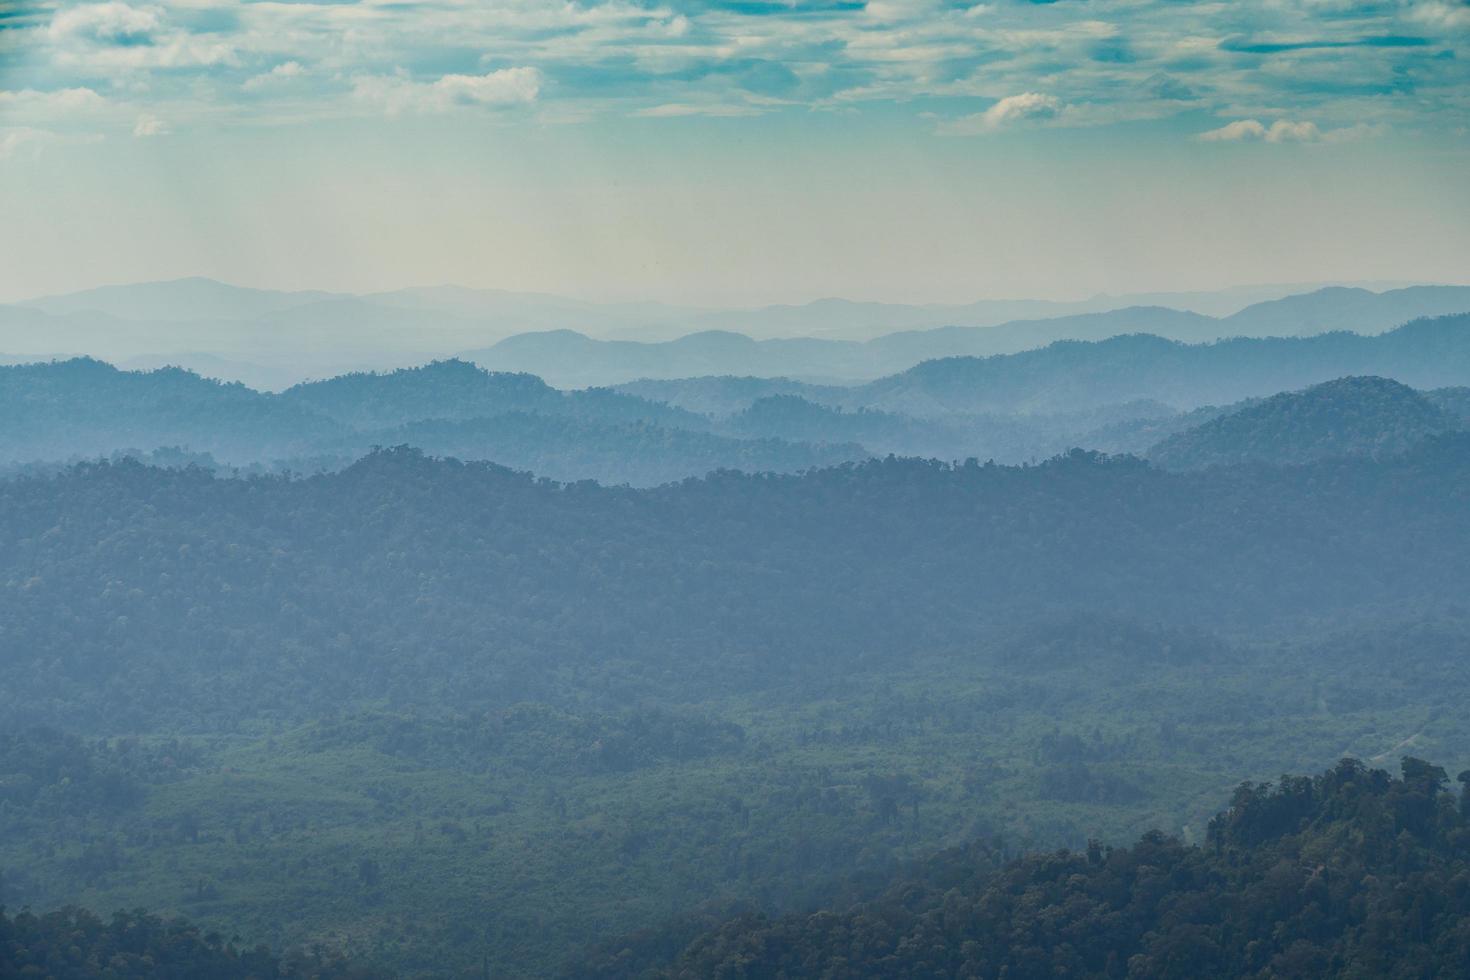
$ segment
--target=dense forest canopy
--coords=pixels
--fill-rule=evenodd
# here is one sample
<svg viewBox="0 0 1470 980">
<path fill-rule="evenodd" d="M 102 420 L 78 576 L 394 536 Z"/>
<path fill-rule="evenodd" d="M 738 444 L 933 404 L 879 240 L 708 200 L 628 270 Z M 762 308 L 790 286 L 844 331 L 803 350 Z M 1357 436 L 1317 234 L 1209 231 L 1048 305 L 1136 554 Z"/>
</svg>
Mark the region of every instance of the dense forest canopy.
<svg viewBox="0 0 1470 980">
<path fill-rule="evenodd" d="M 381 451 L 339 473 L 309 478 L 220 479 L 203 472 L 107 463 L 0 485 L 0 613 L 5 623 L 6 711 L 17 719 L 83 721 L 54 715 L 40 689 L 60 676 L 95 695 L 101 717 L 136 726 L 209 697 L 212 712 L 238 713 L 293 703 L 290 689 L 485 702 L 514 697 L 552 664 L 625 658 L 721 684 L 769 676 L 797 663 L 834 665 L 916 649 L 958 649 L 975 642 L 996 618 L 1056 609 L 1093 609 L 1250 629 L 1272 621 L 1429 609 L 1459 602 L 1470 565 L 1470 442 L 1454 434 L 1390 460 L 1348 459 L 1303 467 L 1171 475 L 1134 460 L 1076 453 L 1032 468 L 887 459 L 782 478 L 724 473 L 648 491 L 556 484 L 489 465 L 432 460 L 409 448 Z M 40 660 L 56 676 L 38 677 L 30 666 Z"/>
<path fill-rule="evenodd" d="M 865 387 L 719 377 L 574 391 L 456 361 L 308 383 L 276 396 L 178 371 L 125 372 L 89 359 L 0 370 L 0 402 L 23 424 L 0 435 L 0 915 L 0 963 L 65 976 L 176 974 L 402 977 L 889 974 L 1378 975 L 1389 960 L 1423 976 L 1454 963 L 1462 817 L 1433 767 L 1416 762 L 1399 781 L 1355 764 L 1266 790 L 1273 772 L 1319 770 L 1348 753 L 1376 765 L 1407 753 L 1470 769 L 1469 693 L 1470 407 L 1458 356 L 1464 317 L 1366 336 L 1181 345 L 1153 338 L 1063 344 L 1011 358 L 936 362 Z M 1241 779 L 1253 780 L 1221 820 L 1210 819 Z"/>
<path fill-rule="evenodd" d="M 1279 784 L 1241 785 L 1226 810 L 1211 822 L 1205 843 L 1192 847 L 1153 831 L 1128 848 L 1089 842 L 1085 851 L 1041 854 L 1002 864 L 993 847 L 977 844 L 939 856 L 893 884 L 883 897 L 848 910 L 774 919 L 748 914 L 697 937 L 667 965 L 656 962 L 679 934 L 646 934 L 577 966 L 578 976 L 698 978 L 932 976 L 987 978 L 1048 977 L 1269 978 L 1462 976 L 1470 966 L 1470 797 L 1448 791 L 1445 770 L 1406 756 L 1400 779 L 1351 759 L 1316 777 L 1283 776 Z"/>
<path fill-rule="evenodd" d="M 210 978 L 216 980 L 386 980 L 389 974 L 346 962 L 340 957 L 294 953 L 280 958 L 265 947 L 240 948 L 237 943 L 180 920 L 169 921 L 142 911 L 118 912 L 105 920 L 83 909 L 70 907 L 40 915 L 23 910 L 12 916 L 0 907 L 0 975 L 11 977 L 44 977 L 53 980 L 156 980 L 160 978 Z"/>
</svg>

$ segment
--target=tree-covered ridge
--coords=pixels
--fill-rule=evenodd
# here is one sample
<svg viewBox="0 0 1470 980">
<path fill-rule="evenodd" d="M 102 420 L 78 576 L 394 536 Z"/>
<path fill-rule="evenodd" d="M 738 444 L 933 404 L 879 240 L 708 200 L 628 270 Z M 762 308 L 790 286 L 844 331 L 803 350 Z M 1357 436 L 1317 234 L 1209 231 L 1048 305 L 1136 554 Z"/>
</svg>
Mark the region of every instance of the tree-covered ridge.
<svg viewBox="0 0 1470 980">
<path fill-rule="evenodd" d="M 122 449 L 150 450 L 163 446 L 183 446 L 229 459 L 279 458 L 307 451 L 313 442 L 341 434 L 342 426 L 320 415 L 236 383 L 223 384 L 174 367 L 150 372 L 121 371 L 111 365 L 81 357 L 69 361 L 0 367 L 0 415 L 6 422 L 0 429 L 0 460 L 48 460 L 107 455 Z"/>
<path fill-rule="evenodd" d="M 278 397 L 287 404 L 300 405 L 356 429 L 386 428 L 422 420 L 462 420 L 491 417 L 509 412 L 523 412 L 601 420 L 610 423 L 648 422 L 690 429 L 707 428 L 707 422 L 695 414 L 661 403 L 607 389 L 560 391 L 531 374 L 487 371 L 466 361 L 452 359 L 384 373 L 355 373 L 292 387 Z"/>
<path fill-rule="evenodd" d="M 1430 390 L 1423 393 L 1431 402 L 1452 416 L 1460 420 L 1462 424 L 1470 425 L 1470 387 L 1458 386 Z"/>
<path fill-rule="evenodd" d="M 861 444 L 824 439 L 814 442 L 759 436 L 739 437 L 643 422 L 610 423 L 574 416 L 513 411 L 487 418 L 415 421 L 392 429 L 367 431 L 317 446 L 344 466 L 379 446 L 408 445 L 432 455 L 468 460 L 487 460 L 564 483 L 591 478 L 608 485 L 655 486 L 722 469 L 787 473 L 863 459 L 870 455 Z"/>
<path fill-rule="evenodd" d="M 607 389 L 560 392 L 531 375 L 490 373 L 463 361 L 447 361 L 381 374 L 360 373 L 299 385 L 279 395 L 213 382 L 174 367 L 149 372 L 123 371 L 95 360 L 78 360 L 0 368 L 0 414 L 15 422 L 0 433 L 0 474 L 53 469 L 57 463 L 130 455 L 173 466 L 193 461 L 219 472 L 316 472 L 340 469 L 380 445 L 412 444 L 430 453 L 497 462 L 557 479 L 649 486 L 728 468 L 756 472 L 791 472 L 868 456 L 856 443 L 826 440 L 820 445 L 710 431 L 710 420 L 682 409 Z"/>
<path fill-rule="evenodd" d="M 265 947 L 242 947 L 239 943 L 180 920 L 167 920 L 142 910 L 117 912 L 106 920 L 84 909 L 69 907 L 39 915 L 24 909 L 12 915 L 0 906 L 0 976 L 54 980 L 252 980 L 366 980 L 388 976 L 327 954 L 294 952 L 278 956 Z"/>
<path fill-rule="evenodd" d="M 1139 451 L 1150 445 L 1148 425 L 1176 424 L 1183 428 L 1188 417 L 1159 402 L 1143 400 L 1058 414 L 951 414 L 923 417 L 866 408 L 844 409 L 788 394 L 765 396 L 723 421 L 722 429 L 744 437 L 765 437 L 804 443 L 825 444 L 850 440 L 877 455 L 891 454 L 948 460 L 974 459 L 1019 462 L 1045 459 L 1078 447 L 1116 452 Z"/>
<path fill-rule="evenodd" d="M 1384 455 L 1402 452 L 1430 437 L 1460 428 L 1460 421 L 1433 403 L 1428 397 L 1396 381 L 1375 377 L 1349 377 L 1317 385 L 1300 392 L 1282 393 L 1221 416 L 1163 440 L 1149 451 L 1150 460 L 1172 470 L 1251 462 L 1296 464 L 1331 456 Z"/>
<path fill-rule="evenodd" d="M 883 897 L 847 911 L 780 917 L 745 915 L 696 938 L 667 966 L 656 962 L 667 946 L 645 936 L 645 944 L 612 945 L 574 970 L 578 975 L 741 978 L 915 976 L 976 977 L 1334 978 L 1463 976 L 1470 967 L 1470 797 L 1447 791 L 1445 770 L 1406 756 L 1399 779 L 1349 758 L 1317 777 L 1283 777 L 1278 784 L 1240 785 L 1228 809 L 1211 822 L 1205 843 L 1192 847 L 1153 831 L 1128 848 L 1090 844 L 1085 851 L 1033 855 L 998 866 L 995 850 L 980 844 L 940 854 L 891 887 Z"/>
<path fill-rule="evenodd" d="M 741 686 L 779 671 L 823 671 L 837 664 L 971 644 L 1000 617 L 1069 610 L 1252 627 L 1281 618 L 1364 615 L 1457 602 L 1470 568 L 1470 442 L 1456 434 L 1387 460 L 1330 460 L 1305 468 L 1175 475 L 1133 459 L 1075 453 L 1032 468 L 887 459 L 782 477 L 723 473 L 647 491 L 552 483 L 490 465 L 437 461 L 405 449 L 379 452 L 339 473 L 302 479 L 219 479 L 199 470 L 162 470 L 131 463 L 80 466 L 59 476 L 0 483 L 0 619 L 5 625 L 3 710 L 18 722 L 82 724 L 102 718 L 122 729 L 251 715 L 267 703 L 299 714 L 339 697 L 429 699 L 462 707 L 536 698 L 552 664 L 625 661 L 672 671 L 696 684 Z M 62 677 L 79 693 L 58 715 L 48 693 Z"/>
</svg>

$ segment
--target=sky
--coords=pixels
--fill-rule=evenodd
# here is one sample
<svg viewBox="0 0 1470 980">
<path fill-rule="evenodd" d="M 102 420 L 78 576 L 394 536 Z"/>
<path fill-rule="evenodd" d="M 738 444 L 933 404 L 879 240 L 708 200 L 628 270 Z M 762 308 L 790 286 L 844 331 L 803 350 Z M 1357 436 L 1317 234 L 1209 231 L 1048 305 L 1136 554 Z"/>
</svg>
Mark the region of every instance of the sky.
<svg viewBox="0 0 1470 980">
<path fill-rule="evenodd" d="M 1354 4 L 1336 0 L 961 2 L 938 0 L 673 0 L 663 3 L 526 0 L 344 2 L 0 3 L 0 301 L 113 283 L 203 275 L 247 285 L 361 291 L 437 283 L 710 305 L 798 302 L 823 297 L 943 303 L 1332 280 L 1470 281 L 1470 2 L 1443 0 Z"/>
</svg>

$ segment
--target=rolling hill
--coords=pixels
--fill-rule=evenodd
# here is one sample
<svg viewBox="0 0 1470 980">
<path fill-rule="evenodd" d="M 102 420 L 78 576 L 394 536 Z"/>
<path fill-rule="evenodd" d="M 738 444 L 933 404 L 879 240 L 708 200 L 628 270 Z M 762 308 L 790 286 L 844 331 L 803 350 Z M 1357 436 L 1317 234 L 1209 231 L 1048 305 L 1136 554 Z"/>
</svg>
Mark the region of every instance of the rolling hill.
<svg viewBox="0 0 1470 980">
<path fill-rule="evenodd" d="M 1169 469 L 1191 469 L 1248 462 L 1296 464 L 1331 456 L 1386 455 L 1402 452 L 1428 438 L 1460 428 L 1460 422 L 1417 391 L 1395 381 L 1374 377 L 1348 377 L 1317 385 L 1302 391 L 1278 394 L 1166 438 L 1149 451 L 1148 459 Z"/>
</svg>

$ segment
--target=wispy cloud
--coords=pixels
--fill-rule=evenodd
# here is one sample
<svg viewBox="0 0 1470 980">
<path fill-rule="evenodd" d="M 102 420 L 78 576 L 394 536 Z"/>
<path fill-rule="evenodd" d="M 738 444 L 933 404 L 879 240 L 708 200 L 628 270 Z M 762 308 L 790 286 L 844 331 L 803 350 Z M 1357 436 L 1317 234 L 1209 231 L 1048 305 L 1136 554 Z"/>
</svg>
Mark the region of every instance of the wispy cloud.
<svg viewBox="0 0 1470 980">
<path fill-rule="evenodd" d="M 692 116 L 729 117 L 743 117 L 759 115 L 761 111 L 758 107 L 750 105 L 715 104 L 701 105 L 682 103 L 668 103 L 637 110 L 634 115 L 642 117 L 657 118 L 672 118 Z"/>
<path fill-rule="evenodd" d="M 146 113 L 138 117 L 133 129 L 133 136 L 140 138 L 156 137 L 168 135 L 170 131 L 169 127 L 161 118 L 148 113 Z"/>
<path fill-rule="evenodd" d="M 354 93 L 359 100 L 381 106 L 388 115 L 396 115 L 405 112 L 442 113 L 459 106 L 504 107 L 534 102 L 540 91 L 543 78 L 539 70 L 527 66 L 496 70 L 482 75 L 447 74 L 432 82 L 418 82 L 403 74 L 358 77 L 354 82 Z"/>
<path fill-rule="evenodd" d="M 1362 122 L 1350 126 L 1324 131 L 1311 121 L 1274 120 L 1269 126 L 1254 118 L 1234 121 L 1216 129 L 1200 133 L 1197 138 L 1206 142 L 1234 142 L 1261 141 L 1273 143 L 1298 142 L 1346 142 L 1382 133 L 1382 127 Z"/>
<path fill-rule="evenodd" d="M 243 83 L 243 87 L 248 90 L 259 90 L 288 83 L 307 74 L 306 70 L 299 62 L 292 60 L 274 66 L 270 70 L 250 77 Z"/>
<path fill-rule="evenodd" d="M 1009 125 L 1028 120 L 1054 119 L 1062 112 L 1063 106 L 1060 100 L 1054 96 L 1036 92 L 1026 92 L 1000 99 L 985 111 L 941 123 L 938 131 L 947 135 L 969 135 L 993 132 Z"/>
<path fill-rule="evenodd" d="M 99 133 L 65 133 L 33 127 L 0 128 L 0 160 L 22 157 L 37 157 L 48 147 L 61 145 L 95 143 L 105 138 Z"/>
<path fill-rule="evenodd" d="M 91 88 L 76 87 L 49 91 L 40 91 L 33 89 L 24 89 L 17 91 L 0 91 L 0 111 L 8 114 L 37 112 L 52 116 L 60 114 L 98 111 L 106 106 L 106 100 Z"/>
</svg>

